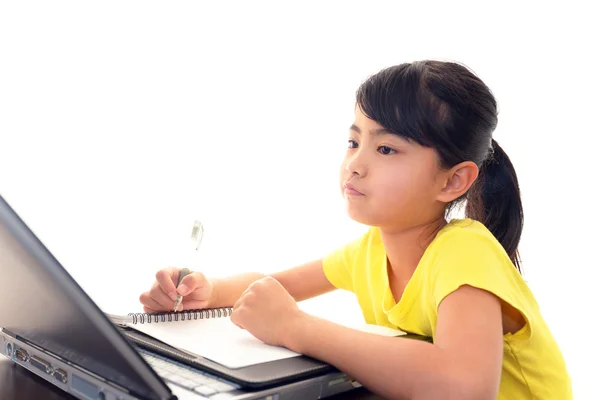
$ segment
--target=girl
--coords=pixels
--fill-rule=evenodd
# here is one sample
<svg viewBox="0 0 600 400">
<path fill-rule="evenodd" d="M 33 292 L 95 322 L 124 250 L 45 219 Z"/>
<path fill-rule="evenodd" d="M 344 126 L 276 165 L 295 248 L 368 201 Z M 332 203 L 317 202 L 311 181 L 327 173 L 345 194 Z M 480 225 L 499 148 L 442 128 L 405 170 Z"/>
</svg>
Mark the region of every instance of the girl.
<svg viewBox="0 0 600 400">
<path fill-rule="evenodd" d="M 497 123 L 497 104 L 488 87 L 468 69 L 455 63 L 426 60 L 386 68 L 363 83 L 357 91 L 354 123 L 350 127 L 347 153 L 341 168 L 340 184 L 349 217 L 370 227 L 365 235 L 321 259 L 266 277 L 260 274 L 245 274 L 223 279 L 208 279 L 199 271 L 185 277 L 177 289 L 174 284 L 179 269 L 170 267 L 158 272 L 152 289 L 139 297 L 147 313 L 170 310 L 178 293 L 185 297 L 180 309 L 190 309 L 233 306 L 232 321 L 266 343 L 282 346 L 332 364 L 383 397 L 398 399 L 572 399 L 571 384 L 561 352 L 542 316 L 535 299 L 521 275 L 517 248 L 524 223 L 517 177 L 509 158 L 492 136 Z M 415 340 L 400 340 L 350 329 L 301 312 L 295 303 L 339 288 L 355 292 L 366 322 L 434 338 L 432 343 Z M 448 220 L 449 210 L 466 200 L 465 218 Z"/>
</svg>

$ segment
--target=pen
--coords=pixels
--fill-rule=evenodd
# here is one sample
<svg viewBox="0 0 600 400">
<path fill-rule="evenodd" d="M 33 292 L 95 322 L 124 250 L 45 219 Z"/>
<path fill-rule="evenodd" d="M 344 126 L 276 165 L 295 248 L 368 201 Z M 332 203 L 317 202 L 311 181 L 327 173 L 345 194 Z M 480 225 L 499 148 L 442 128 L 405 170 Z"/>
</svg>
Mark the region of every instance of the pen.
<svg viewBox="0 0 600 400">
<path fill-rule="evenodd" d="M 194 242 L 195 246 L 195 251 L 198 251 L 203 238 L 204 230 L 202 223 L 198 220 L 195 220 L 193 227 L 191 237 Z M 192 272 L 186 268 L 182 268 L 179 273 L 178 281 L 176 287 L 177 288 L 180 284 L 183 278 Z M 178 294 L 176 299 L 174 303 L 174 311 L 175 313 L 183 300 L 183 296 Z"/>
<path fill-rule="evenodd" d="M 178 281 L 176 287 L 178 287 L 182 280 L 185 276 L 191 273 L 191 271 L 187 268 L 182 268 L 179 272 L 179 273 Z M 181 303 L 183 299 L 183 295 L 178 294 L 174 304 L 174 312 L 177 311 L 177 310 Z"/>
</svg>

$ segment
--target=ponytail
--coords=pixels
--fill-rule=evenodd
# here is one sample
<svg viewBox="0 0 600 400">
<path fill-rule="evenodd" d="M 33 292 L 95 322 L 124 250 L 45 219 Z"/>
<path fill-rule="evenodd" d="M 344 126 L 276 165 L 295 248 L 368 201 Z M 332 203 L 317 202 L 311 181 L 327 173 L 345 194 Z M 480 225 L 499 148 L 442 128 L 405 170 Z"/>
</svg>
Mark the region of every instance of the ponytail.
<svg viewBox="0 0 600 400">
<path fill-rule="evenodd" d="M 522 232 L 524 219 L 519 186 L 515 170 L 509 158 L 493 138 L 491 152 L 480 168 L 479 176 L 475 181 L 467 194 L 465 212 L 466 217 L 482 222 L 493 234 L 502 245 L 517 269 L 521 272 L 520 259 L 518 251 L 518 246 Z"/>
</svg>

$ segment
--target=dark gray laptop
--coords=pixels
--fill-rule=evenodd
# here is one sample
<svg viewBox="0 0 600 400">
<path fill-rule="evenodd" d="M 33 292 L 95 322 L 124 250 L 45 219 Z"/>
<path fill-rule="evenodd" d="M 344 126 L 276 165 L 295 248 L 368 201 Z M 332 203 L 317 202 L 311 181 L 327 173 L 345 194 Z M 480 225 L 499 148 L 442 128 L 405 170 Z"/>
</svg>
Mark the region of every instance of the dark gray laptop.
<svg viewBox="0 0 600 400">
<path fill-rule="evenodd" d="M 177 350 L 136 332 L 115 326 L 65 270 L 0 195 L 0 353 L 56 386 L 80 399 L 271 399 L 317 399 L 350 390 L 360 386 L 356 381 L 325 363 L 303 356 L 232 370 L 207 360 L 193 360 Z"/>
</svg>

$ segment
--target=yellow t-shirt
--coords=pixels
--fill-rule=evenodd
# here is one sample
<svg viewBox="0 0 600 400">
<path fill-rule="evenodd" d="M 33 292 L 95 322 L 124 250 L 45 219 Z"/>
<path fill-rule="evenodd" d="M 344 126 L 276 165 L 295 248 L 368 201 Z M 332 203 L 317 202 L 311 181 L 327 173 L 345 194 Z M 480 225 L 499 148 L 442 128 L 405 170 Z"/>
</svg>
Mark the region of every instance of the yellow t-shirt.
<svg viewBox="0 0 600 400">
<path fill-rule="evenodd" d="M 367 323 L 375 324 L 399 329 L 403 331 L 431 337 L 435 340 L 438 306 L 445 297 L 463 285 L 469 285 L 492 293 L 522 313 L 526 321 L 525 326 L 516 333 L 504 335 L 504 353 L 499 399 L 518 400 L 522 399 L 565 400 L 572 399 L 571 381 L 561 352 L 542 316 L 535 298 L 502 246 L 484 225 L 471 219 L 453 219 L 441 230 L 427 248 L 414 273 L 407 285 L 399 302 L 395 301 L 388 282 L 387 259 L 378 228 L 370 228 L 364 236 L 327 256 L 323 262 L 324 271 L 329 281 L 335 286 L 355 293 Z"/>
</svg>

